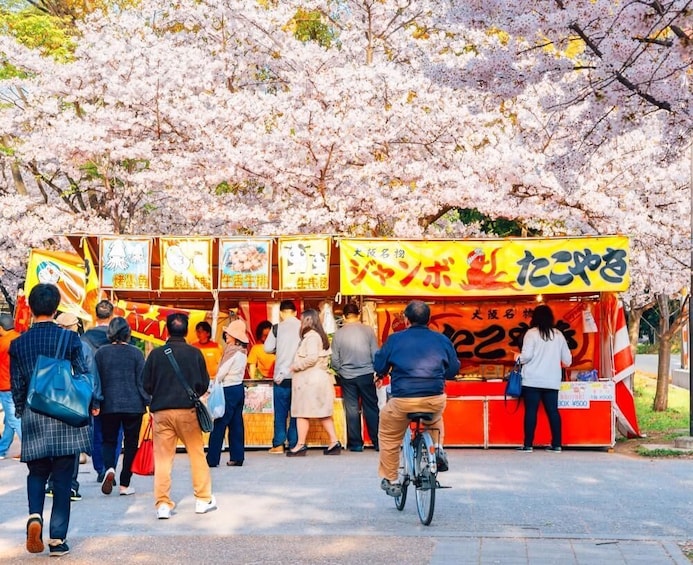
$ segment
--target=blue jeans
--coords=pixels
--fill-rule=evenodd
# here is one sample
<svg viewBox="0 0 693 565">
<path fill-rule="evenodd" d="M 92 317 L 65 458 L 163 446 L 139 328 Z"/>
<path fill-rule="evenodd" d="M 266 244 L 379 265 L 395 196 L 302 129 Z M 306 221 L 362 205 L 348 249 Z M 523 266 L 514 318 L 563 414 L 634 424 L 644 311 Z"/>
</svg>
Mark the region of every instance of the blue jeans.
<svg viewBox="0 0 693 565">
<path fill-rule="evenodd" d="M 558 408 L 558 390 L 523 386 L 522 389 L 522 396 L 525 405 L 524 426 L 524 446 L 533 447 L 535 429 L 536 429 L 538 407 L 541 401 L 543 405 L 548 418 L 552 438 L 551 443 L 552 447 L 561 447 L 561 420 Z"/>
<path fill-rule="evenodd" d="M 228 428 L 229 448 L 230 461 L 244 462 L 244 432 L 243 411 L 245 387 L 241 385 L 223 387 L 225 402 L 225 412 L 223 416 L 215 420 L 213 429 L 210 435 L 207 456 L 207 463 L 211 468 L 219 465 L 224 437 Z"/>
<path fill-rule="evenodd" d="M 95 416 L 93 419 L 93 435 L 92 458 L 93 469 L 99 474 L 105 472 L 106 469 L 103 456 L 103 437 L 101 416 Z M 119 459 L 123 442 L 123 431 L 121 426 L 119 431 L 116 445 L 115 458 L 115 462 Z"/>
<path fill-rule="evenodd" d="M 0 440 L 0 456 L 6 456 L 13 441 L 15 432 L 21 442 L 21 424 L 20 419 L 15 416 L 15 408 L 12 397 L 11 391 L 0 391 L 0 401 L 4 414 L 4 425 L 2 437 Z"/>
<path fill-rule="evenodd" d="M 289 448 L 294 448 L 298 440 L 296 421 L 293 417 L 289 418 L 291 403 L 291 386 L 281 386 L 275 384 L 273 388 L 274 429 L 274 434 L 271 446 L 276 447 L 284 445 L 288 439 Z M 291 381 L 283 381 L 289 385 Z M 287 430 L 287 419 L 289 419 L 289 424 Z"/>
<path fill-rule="evenodd" d="M 79 460 L 79 454 L 65 456 L 51 457 L 26 462 L 29 472 L 27 479 L 27 490 L 29 514 L 39 514 L 43 519 L 43 514 L 45 498 L 45 489 L 48 478 L 52 474 L 53 484 L 53 500 L 50 521 L 49 538 L 64 540 L 67 536 L 71 509 L 70 494 L 73 471 Z"/>
<path fill-rule="evenodd" d="M 362 434 L 361 411 L 363 411 L 369 436 L 375 448 L 378 449 L 379 410 L 375 384 L 372 373 L 349 379 L 344 378 L 340 380 L 346 416 L 347 432 L 347 448 L 363 447 L 364 442 Z"/>
</svg>

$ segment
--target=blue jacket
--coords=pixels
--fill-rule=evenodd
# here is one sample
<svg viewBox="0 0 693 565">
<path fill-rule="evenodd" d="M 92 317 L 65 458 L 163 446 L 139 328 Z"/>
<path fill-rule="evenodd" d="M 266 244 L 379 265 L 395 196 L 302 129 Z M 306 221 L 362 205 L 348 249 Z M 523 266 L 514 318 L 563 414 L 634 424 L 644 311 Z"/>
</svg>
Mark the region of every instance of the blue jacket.
<svg viewBox="0 0 693 565">
<path fill-rule="evenodd" d="M 444 392 L 445 380 L 453 379 L 459 371 L 460 363 L 450 340 L 441 333 L 431 330 L 426 326 L 414 325 L 406 330 L 390 335 L 381 349 L 375 353 L 374 370 L 379 375 L 390 374 L 392 397 L 400 398 L 421 397 L 439 395 Z"/>
</svg>

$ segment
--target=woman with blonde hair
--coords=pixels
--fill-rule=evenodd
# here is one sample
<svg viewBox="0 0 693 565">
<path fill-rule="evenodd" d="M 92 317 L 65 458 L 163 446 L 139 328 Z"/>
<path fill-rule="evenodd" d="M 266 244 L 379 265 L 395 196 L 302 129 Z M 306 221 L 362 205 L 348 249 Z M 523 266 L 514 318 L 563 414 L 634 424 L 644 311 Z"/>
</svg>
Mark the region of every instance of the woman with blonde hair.
<svg viewBox="0 0 693 565">
<path fill-rule="evenodd" d="M 329 437 L 329 446 L 322 451 L 326 455 L 337 455 L 341 453 L 342 446 L 336 435 L 333 417 L 333 410 L 335 394 L 332 375 L 328 370 L 330 352 L 330 344 L 319 318 L 319 313 L 312 308 L 302 312 L 300 331 L 301 342 L 290 368 L 293 374 L 292 387 L 291 415 L 297 419 L 298 441 L 294 448 L 286 452 L 287 457 L 305 456 L 307 452 L 306 440 L 311 418 L 318 418 Z"/>
</svg>

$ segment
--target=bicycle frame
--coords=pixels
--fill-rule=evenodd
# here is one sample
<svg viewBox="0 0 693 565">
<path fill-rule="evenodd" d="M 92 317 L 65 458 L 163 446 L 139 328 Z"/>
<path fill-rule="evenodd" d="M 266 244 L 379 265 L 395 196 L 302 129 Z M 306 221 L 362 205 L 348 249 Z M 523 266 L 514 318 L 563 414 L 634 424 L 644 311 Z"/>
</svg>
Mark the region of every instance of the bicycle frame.
<svg viewBox="0 0 693 565">
<path fill-rule="evenodd" d="M 437 463 L 435 453 L 435 445 L 428 429 L 423 429 L 423 426 L 419 421 L 414 424 L 410 424 L 406 429 L 402 444 L 404 454 L 405 468 L 405 475 L 415 484 L 416 488 L 420 488 L 419 474 L 419 470 L 415 469 L 415 463 L 416 447 L 418 442 L 423 441 L 428 458 L 429 469 L 434 476 L 437 472 Z M 412 427 L 414 427 L 414 434 L 412 437 Z"/>
</svg>

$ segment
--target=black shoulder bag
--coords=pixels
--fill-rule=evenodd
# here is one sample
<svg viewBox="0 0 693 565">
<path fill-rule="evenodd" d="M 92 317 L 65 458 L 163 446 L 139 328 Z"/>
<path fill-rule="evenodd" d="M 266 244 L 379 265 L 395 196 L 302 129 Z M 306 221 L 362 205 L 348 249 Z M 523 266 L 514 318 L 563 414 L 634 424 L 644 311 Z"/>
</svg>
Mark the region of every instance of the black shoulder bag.
<svg viewBox="0 0 693 565">
<path fill-rule="evenodd" d="M 194 392 L 185 379 L 169 345 L 164 350 L 165 355 L 167 356 L 179 380 L 185 389 L 190 399 L 194 403 L 198 422 L 202 431 L 207 433 L 212 431 L 213 427 L 213 421 L 207 408 L 201 400 L 199 396 Z"/>
</svg>

